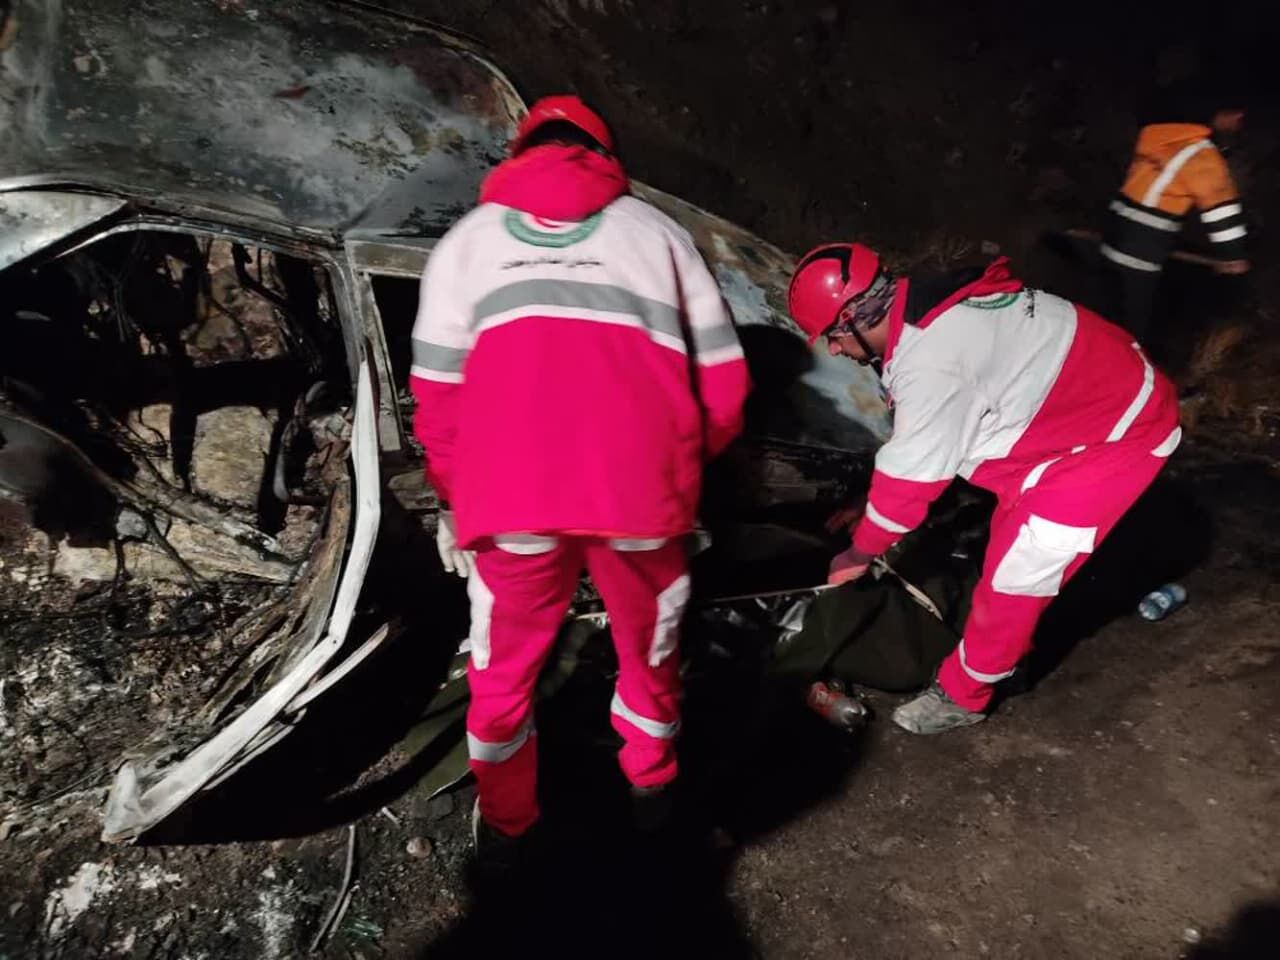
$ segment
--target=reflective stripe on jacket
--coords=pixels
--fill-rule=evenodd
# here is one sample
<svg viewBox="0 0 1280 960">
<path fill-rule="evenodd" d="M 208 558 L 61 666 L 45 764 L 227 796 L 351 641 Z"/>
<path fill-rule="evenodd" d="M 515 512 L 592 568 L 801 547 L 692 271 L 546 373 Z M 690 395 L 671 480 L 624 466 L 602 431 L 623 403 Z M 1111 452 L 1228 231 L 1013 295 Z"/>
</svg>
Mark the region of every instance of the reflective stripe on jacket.
<svg viewBox="0 0 1280 960">
<path fill-rule="evenodd" d="M 1243 259 L 1246 228 L 1239 192 L 1222 155 L 1210 138 L 1211 128 L 1198 124 L 1162 123 L 1142 128 L 1123 188 L 1110 205 L 1101 253 L 1115 264 L 1137 271 L 1158 272 L 1174 247 L 1190 209 L 1196 208 L 1214 256 L 1224 260 Z"/>
<path fill-rule="evenodd" d="M 418 402 L 414 430 L 427 452 L 430 479 L 452 503 L 462 544 L 497 534 L 520 532 L 656 538 L 682 535 L 693 528 L 704 465 L 740 432 L 749 379 L 742 349 L 718 287 L 686 231 L 654 207 L 625 195 L 578 223 L 554 221 L 496 202 L 483 203 L 454 226 L 433 251 L 423 279 L 413 345 L 412 387 Z"/>
<path fill-rule="evenodd" d="M 1140 455 L 1168 456 L 1179 442 L 1176 396 L 1171 384 L 1149 361 L 1128 333 L 1080 306 L 1013 280 L 1002 260 L 992 264 L 981 278 L 956 290 L 914 322 L 904 315 L 913 281 L 900 281 L 891 315 L 884 383 L 895 404 L 893 435 L 878 452 L 865 514 L 854 533 L 854 545 L 865 554 L 878 555 L 923 521 L 932 502 L 957 475 L 997 494 L 1006 503 L 1038 484 L 1055 464 L 1085 455 L 1104 465 L 1108 457 L 1130 457 L 1135 443 L 1143 445 Z"/>
</svg>

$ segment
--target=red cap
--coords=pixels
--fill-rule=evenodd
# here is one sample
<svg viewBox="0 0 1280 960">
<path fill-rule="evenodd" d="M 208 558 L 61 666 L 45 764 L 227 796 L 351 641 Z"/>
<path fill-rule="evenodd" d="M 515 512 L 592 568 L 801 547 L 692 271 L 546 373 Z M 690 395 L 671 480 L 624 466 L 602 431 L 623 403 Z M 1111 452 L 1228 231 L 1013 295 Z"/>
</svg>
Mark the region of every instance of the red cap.
<svg viewBox="0 0 1280 960">
<path fill-rule="evenodd" d="M 614 153 L 613 137 L 603 118 L 575 95 L 557 95 L 543 98 L 534 103 L 518 128 L 517 133 L 510 146 L 510 153 L 514 156 L 522 150 L 527 139 L 536 129 L 548 122 L 558 121 L 570 123 L 594 138 L 607 152 Z"/>
</svg>

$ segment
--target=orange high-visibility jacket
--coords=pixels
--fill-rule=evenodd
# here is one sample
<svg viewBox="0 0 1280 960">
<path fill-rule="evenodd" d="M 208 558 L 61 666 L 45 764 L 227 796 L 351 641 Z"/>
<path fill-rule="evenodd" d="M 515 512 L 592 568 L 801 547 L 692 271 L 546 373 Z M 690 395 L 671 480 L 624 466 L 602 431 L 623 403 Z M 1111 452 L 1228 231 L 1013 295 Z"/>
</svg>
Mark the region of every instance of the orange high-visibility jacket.
<svg viewBox="0 0 1280 960">
<path fill-rule="evenodd" d="M 1189 210 L 1196 208 L 1215 256 L 1223 260 L 1243 259 L 1246 228 L 1239 192 L 1222 155 L 1211 139 L 1212 128 L 1195 123 L 1158 123 L 1142 128 L 1123 188 L 1110 205 L 1101 253 L 1118 266 L 1145 272 L 1158 272 L 1174 247 Z"/>
</svg>

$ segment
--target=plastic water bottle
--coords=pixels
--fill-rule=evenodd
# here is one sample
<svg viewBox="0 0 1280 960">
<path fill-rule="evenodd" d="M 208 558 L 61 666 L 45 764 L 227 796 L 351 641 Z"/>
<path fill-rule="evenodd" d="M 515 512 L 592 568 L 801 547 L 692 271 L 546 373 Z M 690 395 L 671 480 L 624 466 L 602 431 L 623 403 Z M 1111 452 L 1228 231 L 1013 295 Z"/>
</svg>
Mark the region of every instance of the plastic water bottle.
<svg viewBox="0 0 1280 960">
<path fill-rule="evenodd" d="M 806 702 L 810 708 L 836 726 L 851 731 L 856 729 L 864 723 L 868 715 L 866 707 L 857 699 L 829 686 L 823 682 L 819 681 L 812 684 L 807 693 Z"/>
<path fill-rule="evenodd" d="M 1187 593 L 1184 587 L 1176 583 L 1168 583 L 1145 596 L 1138 606 L 1138 614 L 1147 621 L 1156 621 L 1161 620 L 1186 603 Z"/>
</svg>

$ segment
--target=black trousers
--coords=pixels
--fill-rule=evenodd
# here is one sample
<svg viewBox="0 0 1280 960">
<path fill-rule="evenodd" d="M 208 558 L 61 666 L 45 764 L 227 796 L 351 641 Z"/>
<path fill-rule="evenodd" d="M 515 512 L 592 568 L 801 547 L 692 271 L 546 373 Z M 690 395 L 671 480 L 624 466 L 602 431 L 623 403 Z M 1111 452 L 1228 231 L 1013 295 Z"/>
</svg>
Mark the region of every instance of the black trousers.
<svg viewBox="0 0 1280 960">
<path fill-rule="evenodd" d="M 1108 318 L 1129 330 L 1140 344 L 1147 346 L 1153 332 L 1152 327 L 1156 306 L 1156 298 L 1163 271 L 1142 271 L 1120 266 L 1107 261 L 1104 266 L 1107 285 Z"/>
</svg>

